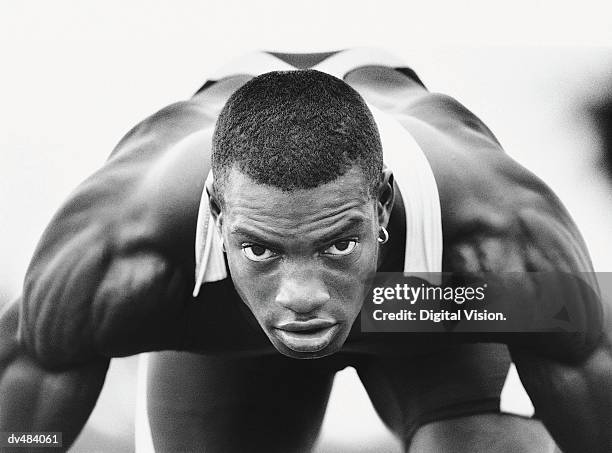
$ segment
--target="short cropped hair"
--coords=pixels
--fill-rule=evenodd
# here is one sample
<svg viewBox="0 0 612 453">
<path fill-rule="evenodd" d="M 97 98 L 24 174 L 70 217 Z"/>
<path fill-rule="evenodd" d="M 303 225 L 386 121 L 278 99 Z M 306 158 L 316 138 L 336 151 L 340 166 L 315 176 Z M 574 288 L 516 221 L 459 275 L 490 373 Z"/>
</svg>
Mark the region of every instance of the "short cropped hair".
<svg viewBox="0 0 612 453">
<path fill-rule="evenodd" d="M 383 163 L 380 136 L 371 112 L 359 94 L 345 82 L 328 74 L 313 70 L 272 71 L 252 79 L 230 96 L 217 121 L 213 137 L 212 169 L 215 180 L 215 190 L 223 203 L 223 188 L 229 171 L 234 167 L 257 182 L 275 187 L 285 191 L 314 188 L 337 179 L 356 165 L 363 171 L 369 194 L 374 197 L 381 179 Z"/>
</svg>

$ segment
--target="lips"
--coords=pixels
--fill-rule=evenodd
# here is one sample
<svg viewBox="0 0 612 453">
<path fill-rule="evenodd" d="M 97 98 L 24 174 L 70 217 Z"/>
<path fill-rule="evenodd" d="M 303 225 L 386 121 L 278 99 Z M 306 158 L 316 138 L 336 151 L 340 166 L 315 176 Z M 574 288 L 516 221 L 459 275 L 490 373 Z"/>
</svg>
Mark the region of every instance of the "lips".
<svg viewBox="0 0 612 453">
<path fill-rule="evenodd" d="M 296 352 L 308 353 L 317 352 L 322 350 L 328 346 L 333 340 L 339 328 L 339 324 L 334 321 L 321 319 L 313 319 L 306 321 L 292 321 L 280 324 L 274 330 L 275 335 L 286 347 Z"/>
</svg>

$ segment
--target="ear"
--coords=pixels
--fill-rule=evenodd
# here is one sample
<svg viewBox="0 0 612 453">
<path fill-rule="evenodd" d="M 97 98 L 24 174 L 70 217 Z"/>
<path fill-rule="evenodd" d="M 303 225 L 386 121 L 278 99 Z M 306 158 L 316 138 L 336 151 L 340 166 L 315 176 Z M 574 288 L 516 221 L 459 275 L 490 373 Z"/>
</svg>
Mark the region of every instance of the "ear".
<svg viewBox="0 0 612 453">
<path fill-rule="evenodd" d="M 215 225 L 221 237 L 222 237 L 222 226 L 223 216 L 221 207 L 220 198 L 216 193 L 212 177 L 206 180 L 205 189 L 208 195 L 209 205 L 210 212 L 215 222 Z"/>
<path fill-rule="evenodd" d="M 394 179 L 392 171 L 384 165 L 381 181 L 378 189 L 377 202 L 377 213 L 380 227 L 387 227 L 388 223 L 394 203 L 395 194 L 394 185 Z"/>
</svg>

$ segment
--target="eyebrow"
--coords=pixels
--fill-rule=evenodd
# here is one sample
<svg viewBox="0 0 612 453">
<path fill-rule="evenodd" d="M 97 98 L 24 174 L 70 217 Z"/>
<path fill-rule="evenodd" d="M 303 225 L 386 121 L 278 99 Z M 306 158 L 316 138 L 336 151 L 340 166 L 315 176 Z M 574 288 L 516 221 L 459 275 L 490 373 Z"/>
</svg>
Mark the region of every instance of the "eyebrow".
<svg viewBox="0 0 612 453">
<path fill-rule="evenodd" d="M 315 241 L 318 246 L 326 244 L 337 238 L 343 234 L 347 231 L 359 228 L 365 223 L 365 219 L 360 216 L 354 216 L 346 220 L 348 221 L 343 222 L 341 226 L 330 233 L 323 236 Z"/>
<path fill-rule="evenodd" d="M 230 229 L 230 234 L 234 235 L 238 235 L 243 237 L 248 240 L 263 245 L 274 245 L 275 241 L 265 236 L 260 235 L 257 231 L 252 230 L 247 227 L 241 226 L 237 226 Z"/>
<path fill-rule="evenodd" d="M 318 247 L 330 242 L 337 238 L 349 230 L 360 228 L 365 223 L 365 219 L 360 216 L 353 216 L 347 220 L 342 222 L 342 225 L 331 232 L 315 240 L 316 247 Z M 265 236 L 261 235 L 256 231 L 242 225 L 233 227 L 230 231 L 230 234 L 242 236 L 249 240 L 262 245 L 269 245 L 278 249 L 282 249 L 282 244 L 275 240 Z"/>
</svg>

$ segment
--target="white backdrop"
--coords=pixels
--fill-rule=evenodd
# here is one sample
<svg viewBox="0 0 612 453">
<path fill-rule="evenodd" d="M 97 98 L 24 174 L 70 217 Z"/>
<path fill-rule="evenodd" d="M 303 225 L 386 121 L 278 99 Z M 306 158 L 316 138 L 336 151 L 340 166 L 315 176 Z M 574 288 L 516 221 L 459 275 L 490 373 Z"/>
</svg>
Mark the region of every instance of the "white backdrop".
<svg viewBox="0 0 612 453">
<path fill-rule="evenodd" d="M 612 91 L 612 8 L 604 1 L 561 2 L 557 1 L 429 1 L 413 6 L 404 1 L 313 1 L 301 3 L 282 1 L 103 1 L 0 1 L 0 305 L 19 294 L 22 277 L 38 237 L 60 203 L 75 186 L 102 163 L 121 136 L 140 120 L 167 104 L 191 95 L 216 68 L 230 57 L 255 49 L 286 51 L 323 51 L 360 45 L 385 47 L 415 69 L 430 89 L 455 96 L 487 123 L 509 153 L 551 185 L 571 212 L 584 235 L 598 271 L 612 271 L 609 236 L 612 232 L 612 189 L 599 169 L 598 154 L 600 145 L 588 115 L 588 106 Z M 352 439 L 355 451 L 397 451 L 397 445 L 386 436 L 350 369 L 338 377 L 346 382 L 343 390 L 335 389 L 320 451 L 347 451 L 337 443 L 341 437 Z M 115 451 L 130 451 L 134 394 L 134 359 L 124 359 L 113 364 L 102 398 L 75 450 L 90 451 L 94 444 Z"/>
</svg>

